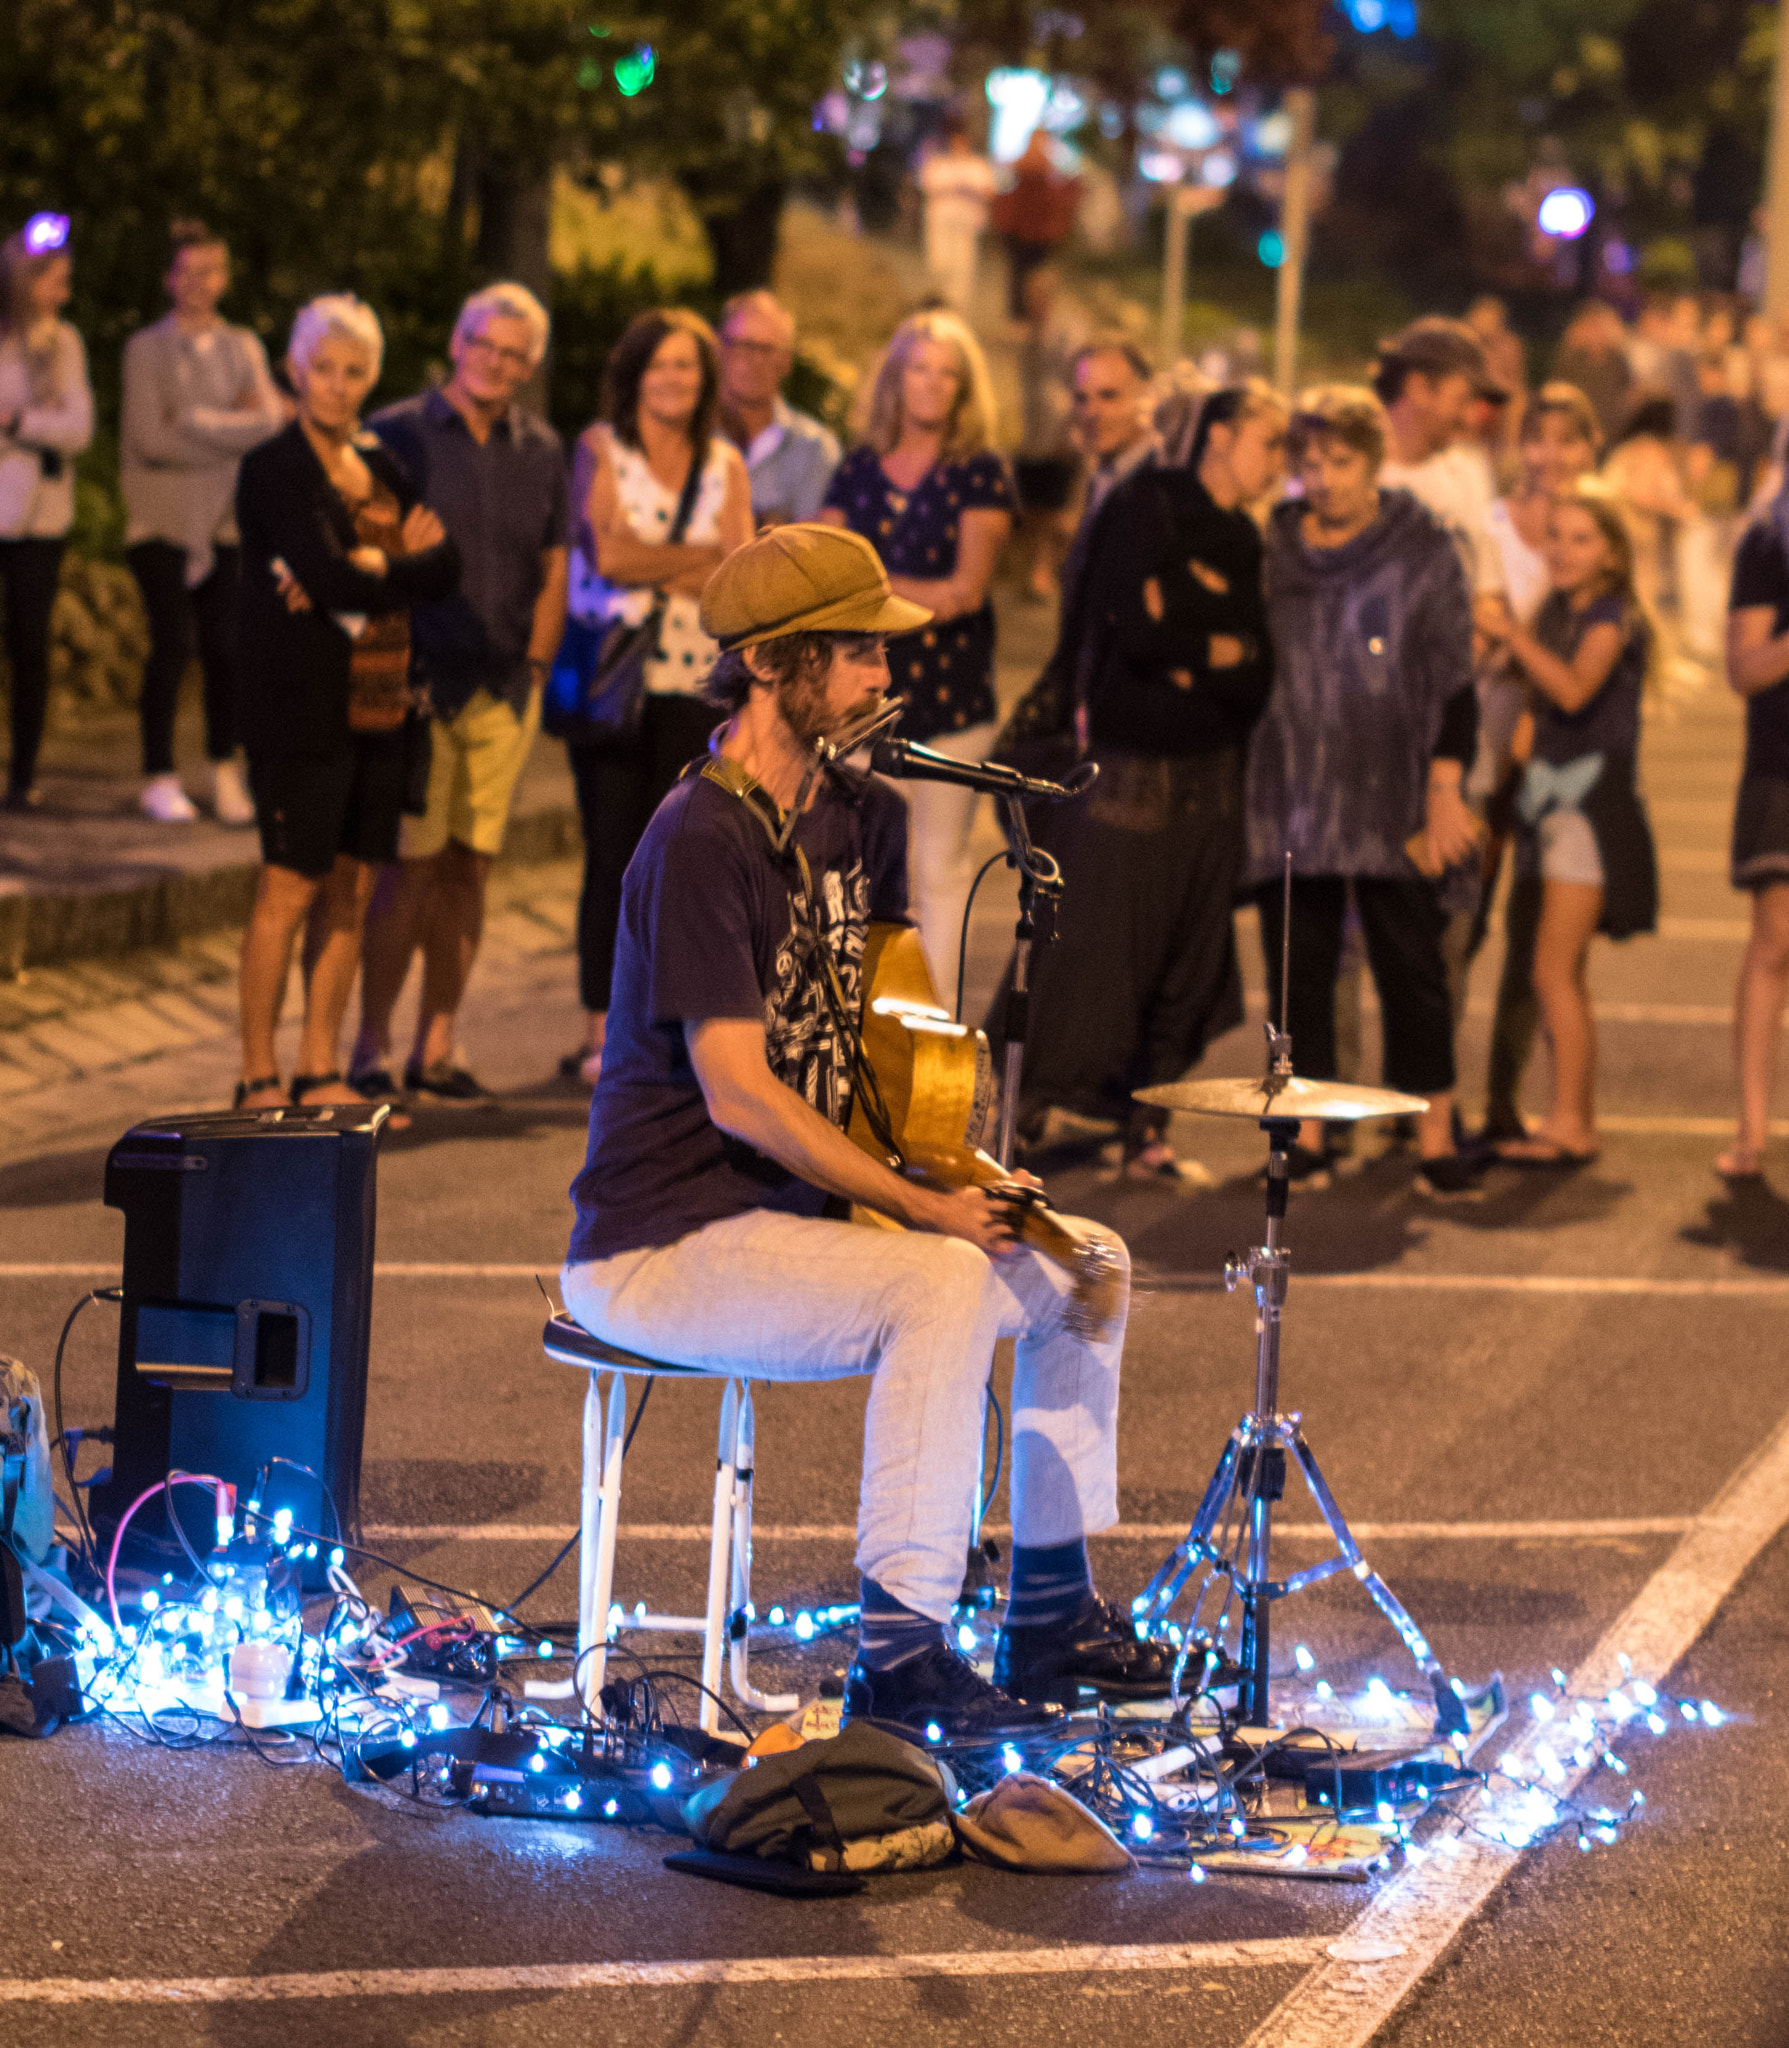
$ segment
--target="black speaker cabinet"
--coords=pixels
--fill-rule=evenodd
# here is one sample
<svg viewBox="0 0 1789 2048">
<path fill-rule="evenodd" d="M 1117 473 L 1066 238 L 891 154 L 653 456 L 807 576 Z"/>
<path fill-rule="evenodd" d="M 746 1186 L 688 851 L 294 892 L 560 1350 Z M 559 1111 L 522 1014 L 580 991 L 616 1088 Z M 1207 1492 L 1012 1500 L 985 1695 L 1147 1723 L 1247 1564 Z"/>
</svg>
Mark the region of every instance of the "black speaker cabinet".
<svg viewBox="0 0 1789 2048">
<path fill-rule="evenodd" d="M 171 1469 L 213 1475 L 234 1484 L 245 1503 L 257 1472 L 276 1456 L 308 1468 L 326 1483 L 350 1537 L 357 1531 L 374 1254 L 376 1148 L 386 1110 L 335 1109 L 183 1114 L 137 1125 L 116 1142 L 106 1162 L 104 1201 L 125 1213 L 123 1288 L 112 1479 L 91 1496 L 94 1519 L 109 1528 Z M 265 1512 L 289 1505 L 298 1526 L 328 1531 L 328 1510 L 311 1480 L 278 1466 L 261 1498 Z M 212 1510 L 192 1489 L 180 1489 L 181 1523 L 202 1553 L 211 1544 Z M 131 1534 L 167 1535 L 161 1501 L 152 1499 L 132 1518 Z"/>
</svg>

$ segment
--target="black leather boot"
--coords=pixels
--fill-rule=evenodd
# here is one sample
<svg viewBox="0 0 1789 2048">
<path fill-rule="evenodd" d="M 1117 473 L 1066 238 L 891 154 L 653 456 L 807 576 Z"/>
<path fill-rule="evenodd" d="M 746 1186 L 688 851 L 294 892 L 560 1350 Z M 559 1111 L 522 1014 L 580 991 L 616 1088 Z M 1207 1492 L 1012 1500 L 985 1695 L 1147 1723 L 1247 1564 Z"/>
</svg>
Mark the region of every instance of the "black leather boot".
<svg viewBox="0 0 1789 2048">
<path fill-rule="evenodd" d="M 1066 1620 L 1037 1626 L 1003 1626 L 998 1640 L 993 1669 L 994 1683 L 1004 1692 L 1032 1703 L 1047 1702 L 1073 1708 L 1083 1687 L 1106 1699 L 1129 1700 L 1167 1696 L 1175 1654 L 1169 1647 L 1138 1639 L 1128 1615 L 1092 1592 L 1080 1609 Z"/>
</svg>

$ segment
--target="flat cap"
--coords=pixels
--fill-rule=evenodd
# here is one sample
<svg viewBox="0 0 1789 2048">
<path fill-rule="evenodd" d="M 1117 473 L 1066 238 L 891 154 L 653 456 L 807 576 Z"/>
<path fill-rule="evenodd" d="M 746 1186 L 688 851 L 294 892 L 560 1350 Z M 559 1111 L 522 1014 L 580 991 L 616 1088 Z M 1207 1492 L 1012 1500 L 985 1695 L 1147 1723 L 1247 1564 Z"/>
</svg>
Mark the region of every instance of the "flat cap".
<svg viewBox="0 0 1789 2048">
<path fill-rule="evenodd" d="M 776 527 L 727 557 L 708 580 L 699 603 L 702 628 L 728 649 L 802 632 L 899 634 L 916 629 L 933 617 L 929 609 L 894 595 L 880 557 L 865 538 L 846 529 L 820 523 L 795 523 Z"/>
</svg>

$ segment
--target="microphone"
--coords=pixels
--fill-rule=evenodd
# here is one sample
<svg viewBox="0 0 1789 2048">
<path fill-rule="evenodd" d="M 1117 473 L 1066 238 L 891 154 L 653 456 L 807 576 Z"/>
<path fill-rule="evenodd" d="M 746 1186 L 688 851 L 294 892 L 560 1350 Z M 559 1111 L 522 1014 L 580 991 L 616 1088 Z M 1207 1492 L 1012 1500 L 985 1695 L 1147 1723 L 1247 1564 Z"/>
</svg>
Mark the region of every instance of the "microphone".
<svg viewBox="0 0 1789 2048">
<path fill-rule="evenodd" d="M 1098 775 L 1098 764 L 1087 760 L 1077 765 L 1062 784 L 1030 777 L 1002 764 L 991 762 L 962 762 L 904 738 L 879 739 L 870 749 L 871 766 L 880 774 L 893 778 L 939 781 L 998 796 L 1030 800 L 1060 801 L 1080 796 L 1093 785 Z"/>
</svg>

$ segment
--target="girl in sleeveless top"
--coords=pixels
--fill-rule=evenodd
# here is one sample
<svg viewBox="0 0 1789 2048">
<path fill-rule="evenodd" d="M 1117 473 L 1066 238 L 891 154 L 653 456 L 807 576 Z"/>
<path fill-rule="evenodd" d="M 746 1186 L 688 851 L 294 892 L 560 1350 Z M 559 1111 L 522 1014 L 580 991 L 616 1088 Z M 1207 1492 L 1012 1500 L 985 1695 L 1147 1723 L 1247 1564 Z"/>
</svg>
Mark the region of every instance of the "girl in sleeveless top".
<svg viewBox="0 0 1789 2048">
<path fill-rule="evenodd" d="M 580 991 L 587 1018 L 585 1045 L 561 1065 L 593 1086 L 600 1068 L 624 872 L 649 818 L 687 763 L 703 750 L 716 717 L 700 693 L 719 648 L 700 630 L 698 597 L 708 577 L 723 558 L 753 536 L 749 481 L 740 452 L 714 432 L 718 400 L 718 361 L 713 333 L 701 318 L 680 308 L 640 314 L 626 329 L 605 366 L 603 417 L 580 438 L 574 461 L 571 494 L 575 527 L 569 609 L 580 619 L 642 622 L 662 592 L 666 600 L 657 653 L 646 666 L 646 701 L 639 730 L 628 738 L 568 746 L 583 826 L 585 865 L 579 917 Z M 682 537 L 669 539 L 693 464 L 699 479 Z"/>
</svg>

